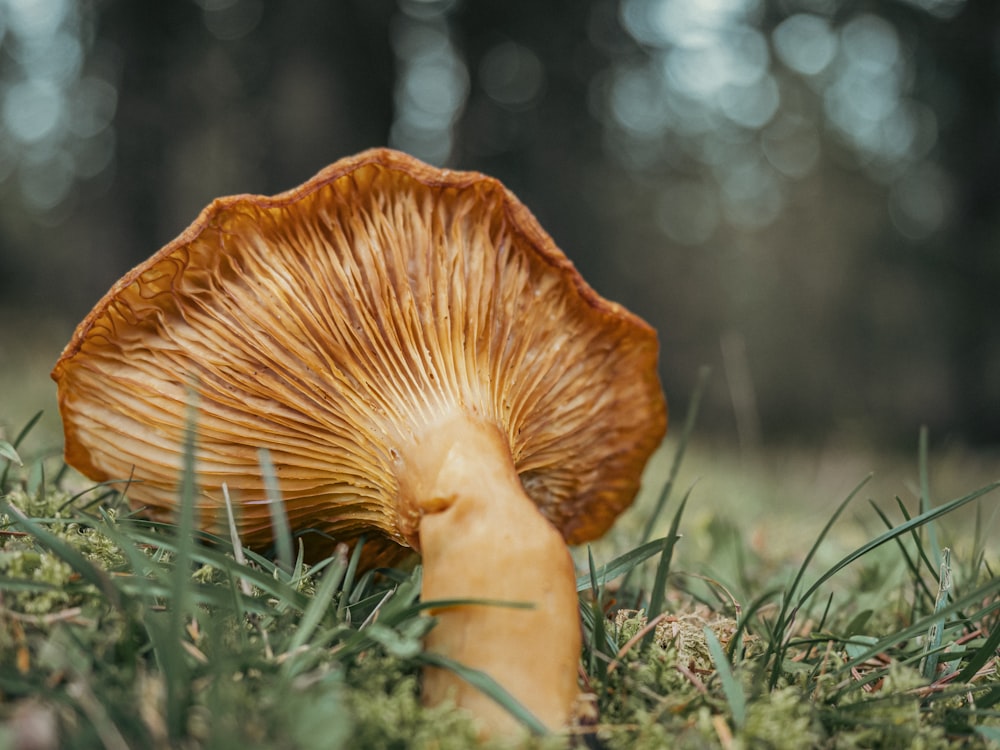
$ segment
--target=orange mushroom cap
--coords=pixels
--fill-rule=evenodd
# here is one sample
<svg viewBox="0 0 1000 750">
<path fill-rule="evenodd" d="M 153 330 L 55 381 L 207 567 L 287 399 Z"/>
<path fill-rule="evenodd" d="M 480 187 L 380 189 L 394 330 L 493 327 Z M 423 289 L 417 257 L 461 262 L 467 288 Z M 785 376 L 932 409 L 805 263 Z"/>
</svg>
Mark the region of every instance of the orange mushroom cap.
<svg viewBox="0 0 1000 750">
<path fill-rule="evenodd" d="M 444 411 L 458 410 L 499 426 L 527 495 L 570 544 L 600 536 L 635 496 L 643 467 L 666 430 L 666 407 L 657 373 L 658 344 L 654 330 L 628 310 L 599 296 L 582 278 L 525 206 L 498 181 L 483 174 L 437 169 L 396 151 L 373 149 L 335 163 L 298 188 L 273 197 L 242 195 L 215 200 L 183 234 L 118 281 L 82 322 L 51 373 L 58 385 L 67 462 L 94 481 L 133 478 L 128 497 L 156 517 L 168 517 L 176 508 L 187 403 L 197 392 L 197 481 L 201 523 L 219 531 L 224 517 L 223 482 L 237 501 L 243 543 L 263 547 L 273 540 L 257 449 L 269 448 L 293 529 L 323 532 L 303 538 L 313 555 L 376 530 L 386 541 L 370 549 L 383 562 L 418 544 L 419 513 L 400 493 L 401 449 Z"/>
</svg>

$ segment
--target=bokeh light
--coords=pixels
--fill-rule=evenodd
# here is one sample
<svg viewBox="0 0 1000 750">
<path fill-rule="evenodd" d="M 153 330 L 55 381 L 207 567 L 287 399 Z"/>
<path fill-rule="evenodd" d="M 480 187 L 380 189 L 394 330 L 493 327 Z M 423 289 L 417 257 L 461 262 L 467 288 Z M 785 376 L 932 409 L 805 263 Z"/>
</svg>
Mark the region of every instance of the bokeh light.
<svg viewBox="0 0 1000 750">
<path fill-rule="evenodd" d="M 537 55 L 527 47 L 512 41 L 504 41 L 491 48 L 485 55 L 479 67 L 479 82 L 487 96 L 506 109 L 517 110 L 529 107 L 544 93 L 545 77 L 545 70 Z"/>
<path fill-rule="evenodd" d="M 948 177 L 934 162 L 925 162 L 917 165 L 897 180 L 890 191 L 890 214 L 894 227 L 905 237 L 911 240 L 921 240 L 940 230 L 948 220 L 952 209 L 952 189 Z"/>
<path fill-rule="evenodd" d="M 256 28 L 263 16 L 263 0 L 196 0 L 202 9 L 202 21 L 206 29 L 217 39 L 225 41 L 233 41 L 244 37 Z"/>
<path fill-rule="evenodd" d="M 963 405 L 966 424 L 986 423 L 976 405 L 1000 403 L 995 269 L 996 201 L 1000 3 L 959 0 L 591 0 L 574 4 L 476 3 L 471 0 L 316 0 L 277 5 L 261 0 L 193 0 L 145 5 L 74 0 L 0 0 L 0 285 L 10 307 L 64 308 L 76 322 L 122 271 L 171 238 L 215 195 L 285 190 L 340 156 L 384 143 L 436 164 L 493 173 L 520 196 L 600 293 L 626 302 L 663 332 L 663 375 L 682 407 L 693 366 L 718 358 L 722 333 L 742 336 L 765 429 L 814 425 L 810 415 L 862 430 L 874 404 L 891 404 L 898 414 L 944 424 L 953 405 Z M 705 403 L 723 429 L 733 407 L 723 389 Z M 995 425 L 982 433 L 1000 436 L 1000 410 L 992 410 Z M 911 362 L 941 362 L 929 376 Z"/>
<path fill-rule="evenodd" d="M 854 154 L 858 166 L 876 180 L 892 184 L 929 152 L 938 137 L 934 112 L 912 96 L 912 60 L 893 24 L 873 13 L 861 12 L 834 22 L 833 11 L 841 6 L 829 0 L 808 0 L 766 32 L 762 3 L 757 0 L 622 0 L 620 25 L 642 49 L 642 57 L 624 56 L 598 81 L 595 110 L 606 126 L 609 154 L 631 170 L 655 172 L 665 167 L 716 191 L 720 220 L 738 230 L 762 229 L 781 217 L 795 182 L 809 176 L 820 162 L 824 132 L 830 132 Z M 705 237 L 707 222 L 694 212 L 679 212 L 674 221 L 691 224 L 666 232 L 673 239 Z M 819 95 L 822 110 L 803 105 L 802 87 Z M 928 8 L 957 4 L 925 0 Z M 910 195 L 912 190 L 900 187 L 898 195 Z M 933 189 L 923 180 L 921 194 Z"/>
<path fill-rule="evenodd" d="M 798 13 L 787 18 L 776 27 L 772 35 L 773 42 L 777 55 L 788 68 L 802 75 L 814 76 L 823 72 L 833 59 L 837 51 L 838 39 L 831 26 L 829 19 L 809 13 Z"/>
<path fill-rule="evenodd" d="M 114 161 L 114 141 L 113 121 L 118 100 L 114 83 L 100 71 L 88 71 L 88 54 L 93 41 L 89 33 L 89 6 L 70 0 L 0 0 L 0 19 L 7 21 L 0 34 L 0 47 L 4 54 L 0 66 L 0 139 L 0 176 L 5 188 L 14 190 L 22 206 L 41 218 L 51 214 L 71 198 L 78 183 L 101 175 Z"/>
<path fill-rule="evenodd" d="M 430 163 L 442 164 L 448 161 L 454 146 L 453 128 L 463 110 L 468 93 L 469 79 L 467 68 L 450 38 L 448 18 L 453 3 L 439 0 L 408 0 L 400 3 L 400 11 L 395 18 L 391 32 L 391 43 L 399 66 L 394 101 L 394 117 L 389 136 L 389 145 L 412 154 Z"/>
</svg>

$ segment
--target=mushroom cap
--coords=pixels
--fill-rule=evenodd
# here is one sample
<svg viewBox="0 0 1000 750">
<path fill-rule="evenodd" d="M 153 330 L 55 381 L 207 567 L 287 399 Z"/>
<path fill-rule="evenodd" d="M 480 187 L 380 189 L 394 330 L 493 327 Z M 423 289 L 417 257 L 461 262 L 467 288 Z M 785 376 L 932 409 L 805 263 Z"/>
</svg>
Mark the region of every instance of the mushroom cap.
<svg viewBox="0 0 1000 750">
<path fill-rule="evenodd" d="M 223 482 L 236 500 L 242 542 L 255 547 L 272 543 L 271 521 L 257 450 L 269 449 L 293 530 L 320 532 L 302 537 L 313 554 L 367 533 L 369 556 L 383 561 L 416 544 L 414 509 L 400 506 L 401 447 L 448 413 L 459 411 L 496 424 L 506 438 L 524 490 L 570 544 L 600 536 L 636 495 L 643 467 L 666 430 L 666 406 L 657 374 L 658 343 L 654 329 L 624 308 L 597 295 L 529 212 L 499 181 L 478 173 L 437 169 L 400 152 L 375 148 L 334 163 L 299 187 L 273 197 L 242 195 L 216 199 L 183 234 L 120 279 L 80 324 L 53 370 L 65 434 L 65 461 L 95 481 L 133 478 L 127 496 L 155 517 L 167 518 L 176 509 L 188 402 L 196 402 L 198 508 L 203 527 L 221 530 L 224 517 Z"/>
</svg>

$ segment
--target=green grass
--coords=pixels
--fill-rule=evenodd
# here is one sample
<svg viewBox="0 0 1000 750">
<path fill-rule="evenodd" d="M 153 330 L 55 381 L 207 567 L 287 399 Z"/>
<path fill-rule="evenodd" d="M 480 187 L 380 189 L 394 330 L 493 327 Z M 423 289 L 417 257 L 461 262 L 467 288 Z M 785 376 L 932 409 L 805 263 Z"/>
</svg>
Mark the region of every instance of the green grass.
<svg viewBox="0 0 1000 750">
<path fill-rule="evenodd" d="M 653 490 L 607 540 L 575 552 L 581 569 L 578 585 L 584 635 L 580 682 L 586 695 L 574 733 L 603 748 L 721 747 L 725 748 L 1000 747 L 1000 581 L 995 572 L 997 482 L 937 504 L 931 496 L 926 435 L 915 462 L 920 479 L 914 500 L 870 501 L 871 482 L 861 476 L 843 496 L 819 498 L 795 525 L 796 538 L 774 548 L 752 541 L 752 512 L 768 514 L 767 505 L 749 504 L 746 515 L 698 518 L 696 508 L 710 478 L 688 485 L 680 468 L 691 431 L 685 428 L 661 468 L 668 475 L 662 491 Z M 359 573 L 356 552 L 343 549 L 316 566 L 304 565 L 292 538 L 284 533 L 274 560 L 242 548 L 237 540 L 193 532 L 193 484 L 185 481 L 177 524 L 154 523 L 135 516 L 114 486 L 84 487 L 51 456 L 32 455 L 30 431 L 19 431 L 0 446 L 0 747 L 119 748 L 459 748 L 474 745 L 471 724 L 446 706 L 427 710 L 419 702 L 419 670 L 434 658 L 422 651 L 421 638 L 433 624 L 419 598 L 420 568 Z M 462 672 L 514 711 L 519 710 L 485 675 Z M 528 746 L 566 747 L 568 737 L 535 735 Z"/>
</svg>

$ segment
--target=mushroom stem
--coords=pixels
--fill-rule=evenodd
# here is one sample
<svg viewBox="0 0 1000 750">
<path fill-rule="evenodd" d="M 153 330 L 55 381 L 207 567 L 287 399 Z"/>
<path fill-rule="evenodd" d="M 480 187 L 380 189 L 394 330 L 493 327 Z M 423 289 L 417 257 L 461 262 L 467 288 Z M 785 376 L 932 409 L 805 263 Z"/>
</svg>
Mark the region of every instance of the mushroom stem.
<svg viewBox="0 0 1000 750">
<path fill-rule="evenodd" d="M 408 480 L 402 496 L 420 510 L 419 543 L 423 558 L 423 597 L 425 601 L 471 598 L 530 603 L 530 609 L 488 605 L 465 605 L 434 610 L 438 622 L 428 635 L 425 648 L 490 675 L 548 727 L 555 730 L 567 725 L 578 690 L 576 676 L 581 644 L 574 565 L 562 536 L 542 515 L 521 486 L 507 443 L 497 426 L 471 417 L 452 417 L 419 437 L 404 458 Z M 428 705 L 450 699 L 476 716 L 484 736 L 510 736 L 522 732 L 522 727 L 503 707 L 447 669 L 428 668 L 423 676 L 423 700 Z"/>
</svg>

